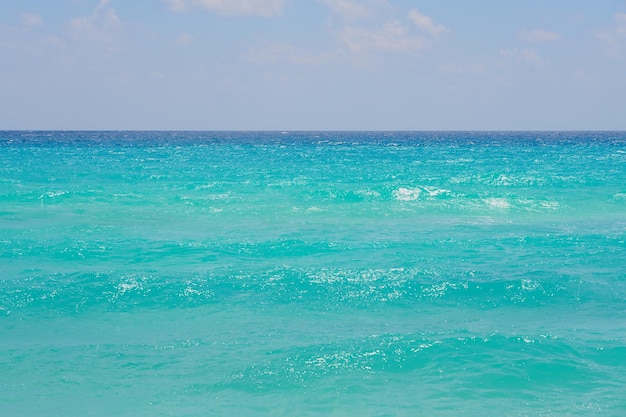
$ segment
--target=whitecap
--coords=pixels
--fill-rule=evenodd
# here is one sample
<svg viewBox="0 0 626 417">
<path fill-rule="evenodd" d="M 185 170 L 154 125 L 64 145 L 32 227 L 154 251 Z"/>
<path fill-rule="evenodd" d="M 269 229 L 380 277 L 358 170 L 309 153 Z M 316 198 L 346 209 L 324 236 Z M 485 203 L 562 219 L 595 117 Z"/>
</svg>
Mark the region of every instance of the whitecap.
<svg viewBox="0 0 626 417">
<path fill-rule="evenodd" d="M 393 191 L 393 195 L 396 200 L 401 201 L 413 201 L 418 200 L 422 190 L 421 188 L 413 188 L 411 189 L 403 187 Z"/>
<path fill-rule="evenodd" d="M 322 208 L 315 206 L 311 206 L 306 209 L 306 212 L 310 212 L 308 213 L 315 212 L 320 212 L 327 211 Z"/>
<path fill-rule="evenodd" d="M 40 195 L 39 199 L 42 200 L 47 197 L 49 198 L 53 198 L 67 194 L 69 192 L 63 191 L 49 191 L 44 194 Z"/>
<path fill-rule="evenodd" d="M 548 210 L 557 210 L 560 208 L 560 204 L 558 202 L 552 201 L 545 201 L 540 203 L 541 208 Z"/>
<path fill-rule="evenodd" d="M 485 203 L 491 207 L 496 208 L 509 208 L 512 206 L 511 205 L 506 199 L 502 198 L 489 198 L 484 200 Z"/>
<path fill-rule="evenodd" d="M 446 189 L 442 189 L 435 187 L 429 186 L 428 186 L 421 188 L 429 194 L 429 197 L 434 197 L 438 196 L 442 194 L 448 194 L 452 191 Z"/>
</svg>

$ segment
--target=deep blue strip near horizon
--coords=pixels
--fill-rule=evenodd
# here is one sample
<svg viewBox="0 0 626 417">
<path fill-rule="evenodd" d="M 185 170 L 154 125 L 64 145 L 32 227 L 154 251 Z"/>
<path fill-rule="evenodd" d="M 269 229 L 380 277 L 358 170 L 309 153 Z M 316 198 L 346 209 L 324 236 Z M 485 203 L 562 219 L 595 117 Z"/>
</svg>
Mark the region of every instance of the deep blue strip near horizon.
<svg viewBox="0 0 626 417">
<path fill-rule="evenodd" d="M 33 416 L 378 415 L 538 415 L 623 416 L 626 409 L 626 132 L 0 132 L 0 411 L 0 415 Z"/>
</svg>

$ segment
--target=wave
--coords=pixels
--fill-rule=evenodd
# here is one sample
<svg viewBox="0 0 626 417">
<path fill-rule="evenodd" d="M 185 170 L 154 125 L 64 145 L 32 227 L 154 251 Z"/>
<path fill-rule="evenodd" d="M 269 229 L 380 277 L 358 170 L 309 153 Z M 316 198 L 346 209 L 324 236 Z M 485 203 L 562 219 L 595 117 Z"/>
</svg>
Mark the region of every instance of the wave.
<svg viewBox="0 0 626 417">
<path fill-rule="evenodd" d="M 310 394 L 324 398 L 326 389 L 345 387 L 344 397 L 353 398 L 362 408 L 371 409 L 382 401 L 395 407 L 409 407 L 436 414 L 453 415 L 459 412 L 458 408 L 446 409 L 446 404 L 462 404 L 464 413 L 486 413 L 486 407 L 507 415 L 533 413 L 549 404 L 551 413 L 588 412 L 590 408 L 598 410 L 609 407 L 615 411 L 625 403 L 612 394 L 614 387 L 626 383 L 622 372 L 626 369 L 625 349 L 619 345 L 606 348 L 588 348 L 577 345 L 575 341 L 553 338 L 548 335 L 533 337 L 492 334 L 482 337 L 446 334 L 387 334 L 322 345 L 305 345 L 277 351 L 269 351 L 262 362 L 249 365 L 223 383 L 206 387 L 211 392 L 255 392 L 269 395 L 291 390 L 313 390 Z M 506 405 L 495 403 L 495 398 L 505 399 Z"/>
<path fill-rule="evenodd" d="M 623 287 L 625 283 L 620 281 L 599 285 L 594 280 L 581 281 L 580 275 L 567 275 L 538 270 L 517 278 L 502 276 L 496 273 L 482 273 L 475 271 L 455 271 L 442 268 L 341 269 L 335 268 L 310 269 L 281 267 L 263 271 L 241 271 L 221 274 L 209 273 L 170 276 L 150 273 L 93 274 L 61 274 L 0 281 L 0 309 L 5 315 L 38 313 L 63 314 L 78 314 L 93 310 L 168 309 L 216 304 L 243 303 L 274 305 L 302 304 L 313 310 L 331 310 L 339 308 L 367 309 L 379 306 L 413 307 L 442 306 L 464 306 L 486 310 L 515 306 L 533 307 L 548 306 L 580 306 L 600 300 L 617 305 L 624 300 L 616 289 Z"/>
</svg>

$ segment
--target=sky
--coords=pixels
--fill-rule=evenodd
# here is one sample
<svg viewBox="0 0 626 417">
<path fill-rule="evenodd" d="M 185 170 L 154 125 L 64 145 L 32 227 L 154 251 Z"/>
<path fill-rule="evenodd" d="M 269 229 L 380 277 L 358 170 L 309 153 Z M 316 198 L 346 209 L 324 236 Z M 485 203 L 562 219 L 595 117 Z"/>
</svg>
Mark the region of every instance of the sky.
<svg viewBox="0 0 626 417">
<path fill-rule="evenodd" d="M 37 0 L 0 0 L 0 130 L 626 130 L 626 0 L 515 0 Z"/>
</svg>

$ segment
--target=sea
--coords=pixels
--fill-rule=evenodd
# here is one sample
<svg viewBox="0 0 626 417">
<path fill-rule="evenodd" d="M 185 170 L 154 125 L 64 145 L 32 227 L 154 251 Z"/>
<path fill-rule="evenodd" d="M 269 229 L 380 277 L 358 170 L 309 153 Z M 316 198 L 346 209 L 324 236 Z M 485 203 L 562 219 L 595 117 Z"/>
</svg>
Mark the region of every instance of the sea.
<svg viewBox="0 0 626 417">
<path fill-rule="evenodd" d="M 0 417 L 215 416 L 626 416 L 626 132 L 242 132 L 0 131 Z"/>
</svg>

